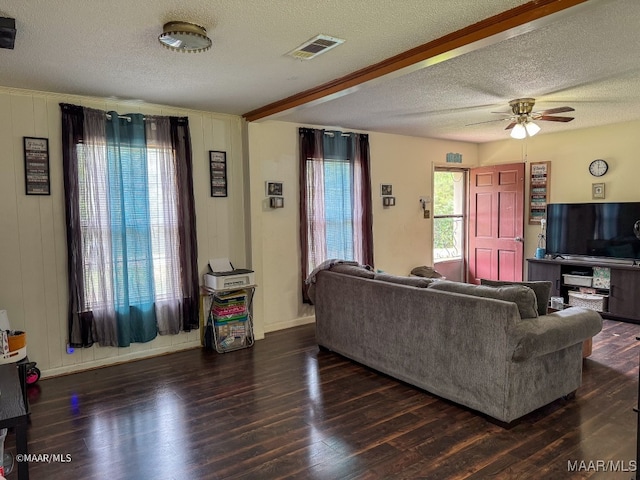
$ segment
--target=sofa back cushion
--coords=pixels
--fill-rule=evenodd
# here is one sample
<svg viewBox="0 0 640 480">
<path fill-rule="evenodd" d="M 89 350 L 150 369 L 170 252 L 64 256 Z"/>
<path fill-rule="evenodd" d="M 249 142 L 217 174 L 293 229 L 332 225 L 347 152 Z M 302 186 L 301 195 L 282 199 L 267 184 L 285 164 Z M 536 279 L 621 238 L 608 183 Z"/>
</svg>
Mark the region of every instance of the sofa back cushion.
<svg viewBox="0 0 640 480">
<path fill-rule="evenodd" d="M 536 295 L 538 314 L 543 315 L 547 314 L 547 309 L 551 295 L 552 283 L 551 281 L 541 281 L 519 282 L 499 281 L 495 280 L 481 279 L 481 285 L 494 286 L 494 287 L 510 285 L 523 285 L 532 289 Z"/>
<path fill-rule="evenodd" d="M 337 264 L 330 267 L 330 271 L 349 275 L 359 277 L 371 279 L 374 278 L 375 274 L 373 271 L 363 266 L 355 265 L 341 264 Z"/>
<path fill-rule="evenodd" d="M 516 303 L 522 319 L 538 317 L 538 312 L 536 296 L 532 289 L 523 285 L 511 285 L 495 287 L 462 283 L 443 280 L 436 281 L 429 285 L 430 289 L 463 294 L 468 295 L 496 299 Z"/>
<path fill-rule="evenodd" d="M 436 280 L 430 278 L 414 277 L 409 277 L 392 275 L 384 273 L 376 273 L 373 279 L 387 282 L 417 287 L 422 288 L 426 288 Z"/>
</svg>

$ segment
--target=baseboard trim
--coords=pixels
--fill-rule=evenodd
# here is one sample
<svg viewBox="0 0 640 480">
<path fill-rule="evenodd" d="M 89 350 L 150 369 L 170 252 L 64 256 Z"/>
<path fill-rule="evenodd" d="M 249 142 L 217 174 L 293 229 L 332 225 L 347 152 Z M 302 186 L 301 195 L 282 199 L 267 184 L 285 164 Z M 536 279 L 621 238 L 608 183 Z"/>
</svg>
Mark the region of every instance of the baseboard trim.
<svg viewBox="0 0 640 480">
<path fill-rule="evenodd" d="M 130 362 L 178 352 L 202 347 L 199 341 L 192 341 L 177 345 L 168 346 L 144 351 L 140 351 L 135 353 L 115 356 L 101 359 L 44 370 L 40 373 L 42 379 L 72 374 L 81 372 Z"/>
<path fill-rule="evenodd" d="M 264 333 L 268 333 L 308 324 L 315 322 L 315 316 L 313 315 L 311 316 L 302 317 L 291 320 L 276 323 L 272 324 L 264 325 Z"/>
</svg>

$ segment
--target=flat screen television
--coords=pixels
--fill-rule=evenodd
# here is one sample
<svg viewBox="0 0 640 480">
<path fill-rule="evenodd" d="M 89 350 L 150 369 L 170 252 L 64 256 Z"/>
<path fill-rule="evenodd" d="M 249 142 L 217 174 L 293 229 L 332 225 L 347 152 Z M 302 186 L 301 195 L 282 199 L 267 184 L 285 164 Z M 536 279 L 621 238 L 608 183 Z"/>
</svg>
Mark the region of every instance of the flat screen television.
<svg viewBox="0 0 640 480">
<path fill-rule="evenodd" d="M 634 233 L 634 226 L 640 219 L 640 202 L 627 202 L 625 203 L 589 203 L 547 204 L 546 246 L 547 254 L 569 256 L 589 256 L 640 260 L 640 241 Z"/>
</svg>

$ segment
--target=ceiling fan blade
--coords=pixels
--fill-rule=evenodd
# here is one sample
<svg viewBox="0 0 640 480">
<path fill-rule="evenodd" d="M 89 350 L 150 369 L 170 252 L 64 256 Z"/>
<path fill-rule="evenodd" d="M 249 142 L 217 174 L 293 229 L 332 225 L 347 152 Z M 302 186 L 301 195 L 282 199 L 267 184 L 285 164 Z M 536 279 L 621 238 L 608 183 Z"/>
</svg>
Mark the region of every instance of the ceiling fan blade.
<svg viewBox="0 0 640 480">
<path fill-rule="evenodd" d="M 536 119 L 537 120 L 549 121 L 562 122 L 568 122 L 572 121 L 575 117 L 567 117 L 551 116 L 543 115 Z"/>
<path fill-rule="evenodd" d="M 564 113 L 568 112 L 575 111 L 575 109 L 571 107 L 565 106 L 564 107 L 560 107 L 544 110 L 545 111 L 535 112 L 544 115 L 560 113 Z"/>
<path fill-rule="evenodd" d="M 514 126 L 518 123 L 514 121 L 514 122 L 511 123 L 504 129 L 507 130 L 514 128 Z"/>
<path fill-rule="evenodd" d="M 490 123 L 499 122 L 507 120 L 509 120 L 509 118 L 505 118 L 501 119 L 497 119 L 480 122 L 473 123 L 469 124 L 464 125 L 466 126 L 470 126 L 483 124 Z"/>
</svg>

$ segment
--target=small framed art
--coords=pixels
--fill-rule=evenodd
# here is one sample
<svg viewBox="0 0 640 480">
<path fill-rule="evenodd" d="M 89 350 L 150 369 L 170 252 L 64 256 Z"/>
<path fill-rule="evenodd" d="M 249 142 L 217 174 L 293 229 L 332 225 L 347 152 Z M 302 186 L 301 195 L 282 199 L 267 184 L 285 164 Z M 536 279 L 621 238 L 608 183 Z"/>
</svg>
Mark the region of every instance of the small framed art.
<svg viewBox="0 0 640 480">
<path fill-rule="evenodd" d="M 267 197 L 279 196 L 279 197 L 283 196 L 283 182 L 279 181 L 266 181 L 265 184 L 265 192 Z"/>
<path fill-rule="evenodd" d="M 381 188 L 380 193 L 381 191 L 381 196 L 392 196 L 393 194 L 393 189 L 392 184 L 381 184 Z"/>
<path fill-rule="evenodd" d="M 23 137 L 24 143 L 25 190 L 26 195 L 50 195 L 50 176 L 49 161 L 48 138 Z"/>
<path fill-rule="evenodd" d="M 592 199 L 605 199 L 605 184 L 603 183 L 593 183 L 592 186 Z"/>
<path fill-rule="evenodd" d="M 220 151 L 209 151 L 210 159 L 209 157 L 210 169 L 210 179 L 211 197 L 227 197 L 228 193 L 227 182 L 227 175 L 226 152 Z"/>
</svg>

